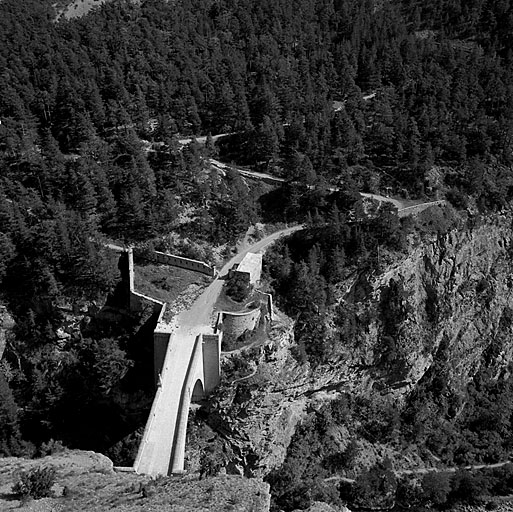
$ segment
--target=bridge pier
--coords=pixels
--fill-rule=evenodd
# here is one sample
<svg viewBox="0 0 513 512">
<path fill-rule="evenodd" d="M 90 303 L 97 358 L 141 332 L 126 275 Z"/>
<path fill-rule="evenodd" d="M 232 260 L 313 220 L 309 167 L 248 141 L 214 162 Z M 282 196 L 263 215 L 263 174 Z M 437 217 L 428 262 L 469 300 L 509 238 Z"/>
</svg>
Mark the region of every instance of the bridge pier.
<svg viewBox="0 0 513 512">
<path fill-rule="evenodd" d="M 220 382 L 220 357 L 221 349 L 222 331 L 217 334 L 210 335 L 206 334 L 202 335 L 203 374 L 204 390 L 204 394 L 209 395 Z"/>
</svg>

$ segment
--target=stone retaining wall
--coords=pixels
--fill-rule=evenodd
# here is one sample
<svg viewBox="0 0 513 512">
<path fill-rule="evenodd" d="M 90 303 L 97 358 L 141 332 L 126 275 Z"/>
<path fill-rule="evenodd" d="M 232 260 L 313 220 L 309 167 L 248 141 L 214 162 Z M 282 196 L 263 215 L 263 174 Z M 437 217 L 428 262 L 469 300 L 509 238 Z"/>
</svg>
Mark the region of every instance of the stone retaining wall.
<svg viewBox="0 0 513 512">
<path fill-rule="evenodd" d="M 165 253 L 158 251 L 150 251 L 142 249 L 134 249 L 134 253 L 136 257 L 156 263 L 164 264 L 178 267 L 212 276 L 216 275 L 216 271 L 215 267 L 201 261 Z"/>
<path fill-rule="evenodd" d="M 261 315 L 261 307 L 245 312 L 235 313 L 223 311 L 219 313 L 217 322 L 216 329 L 221 329 L 224 334 L 232 337 L 237 338 L 247 331 L 253 331 L 258 325 Z"/>
</svg>

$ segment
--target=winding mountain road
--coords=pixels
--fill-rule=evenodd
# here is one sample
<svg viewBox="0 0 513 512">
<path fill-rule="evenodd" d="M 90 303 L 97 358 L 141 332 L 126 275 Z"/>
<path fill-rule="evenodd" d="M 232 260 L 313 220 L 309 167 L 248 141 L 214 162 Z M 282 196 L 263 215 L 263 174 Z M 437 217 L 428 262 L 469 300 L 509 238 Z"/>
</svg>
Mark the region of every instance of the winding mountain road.
<svg viewBox="0 0 513 512">
<path fill-rule="evenodd" d="M 363 198 L 370 199 L 383 203 L 388 203 L 397 208 L 397 213 L 399 217 L 406 217 L 420 212 L 432 206 L 437 205 L 445 204 L 445 200 L 440 200 L 424 202 L 420 201 L 415 204 L 407 205 L 405 201 L 377 194 L 360 192 L 360 194 Z M 234 170 L 244 177 L 270 183 L 284 183 L 288 180 L 265 173 L 258 172 L 240 168 L 235 166 L 226 164 L 215 159 L 210 158 L 210 162 L 212 166 L 224 175 L 229 170 Z M 331 192 L 336 192 L 340 190 L 339 187 L 332 186 L 327 189 Z M 314 188 L 314 184 L 309 187 Z"/>
<path fill-rule="evenodd" d="M 419 201 L 417 204 L 406 205 L 405 201 L 377 194 L 359 192 L 362 197 L 375 200 L 381 203 L 389 203 L 397 208 L 398 217 L 404 217 L 413 215 L 435 205 L 445 204 L 444 200 L 424 202 Z M 213 168 L 219 171 L 221 175 L 225 175 L 227 171 L 234 170 L 242 176 L 250 179 L 254 179 L 268 183 L 286 183 L 286 179 L 269 174 L 250 170 L 224 163 L 214 158 L 209 158 L 209 162 Z M 196 138 L 188 138 L 180 139 L 179 142 L 183 146 L 195 140 L 201 144 L 205 144 L 208 136 L 201 136 Z M 211 137 L 214 142 L 230 134 L 231 133 L 224 133 Z M 332 192 L 336 192 L 340 189 L 336 186 L 332 186 L 327 189 Z M 363 97 L 364 100 L 372 99 L 376 93 Z"/>
</svg>

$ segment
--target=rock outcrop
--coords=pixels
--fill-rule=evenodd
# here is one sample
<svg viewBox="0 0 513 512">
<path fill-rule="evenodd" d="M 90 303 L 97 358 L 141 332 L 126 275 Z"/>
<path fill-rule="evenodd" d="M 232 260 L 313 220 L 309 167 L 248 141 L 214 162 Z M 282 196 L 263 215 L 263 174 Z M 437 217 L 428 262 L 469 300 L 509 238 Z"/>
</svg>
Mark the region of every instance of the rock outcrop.
<svg viewBox="0 0 513 512">
<path fill-rule="evenodd" d="M 508 371 L 508 366 L 513 360 L 513 255 L 511 217 L 502 215 L 465 230 L 454 230 L 414 249 L 407 258 L 386 271 L 372 283 L 372 301 L 378 318 L 371 323 L 362 341 L 367 362 L 376 370 L 371 374 L 383 377 L 383 387 L 392 386 L 394 394 L 403 395 L 410 392 L 429 369 L 445 372 L 450 389 L 460 391 L 484 364 L 497 378 Z"/>
<path fill-rule="evenodd" d="M 158 512 L 163 511 L 186 512 L 231 510 L 240 511 L 268 512 L 270 505 L 269 485 L 257 479 L 249 479 L 226 475 L 199 480 L 197 475 L 190 475 L 153 480 L 149 477 L 114 470 L 112 463 L 107 457 L 93 452 L 73 450 L 59 453 L 36 460 L 13 458 L 0 459 L 0 511 L 16 510 L 26 512 L 70 512 L 80 510 L 100 512 L 111 510 L 122 512 Z M 11 492 L 19 471 L 26 471 L 39 466 L 54 467 L 56 471 L 56 480 L 53 490 L 53 497 L 29 501 L 23 500 Z"/>
<path fill-rule="evenodd" d="M 6 345 L 6 340 L 8 331 L 12 329 L 15 325 L 14 318 L 10 315 L 5 306 L 0 305 L 0 359 L 1 361 Z"/>
</svg>

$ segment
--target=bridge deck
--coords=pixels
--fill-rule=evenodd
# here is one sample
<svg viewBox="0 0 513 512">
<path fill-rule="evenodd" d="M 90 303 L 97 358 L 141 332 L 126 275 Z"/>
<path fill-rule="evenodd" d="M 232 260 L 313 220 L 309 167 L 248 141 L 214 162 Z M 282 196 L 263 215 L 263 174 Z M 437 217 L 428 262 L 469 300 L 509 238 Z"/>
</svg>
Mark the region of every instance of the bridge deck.
<svg viewBox="0 0 513 512">
<path fill-rule="evenodd" d="M 191 357 L 195 339 L 193 335 L 189 336 L 185 333 L 177 332 L 170 340 L 163 370 L 161 376 L 162 380 L 151 411 L 135 469 L 139 473 L 155 475 L 167 475 L 173 446 L 173 440 L 176 424 L 180 413 L 179 408 L 182 389 L 189 361 Z"/>
</svg>

